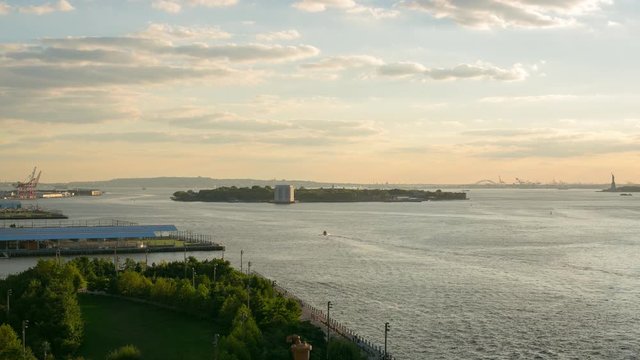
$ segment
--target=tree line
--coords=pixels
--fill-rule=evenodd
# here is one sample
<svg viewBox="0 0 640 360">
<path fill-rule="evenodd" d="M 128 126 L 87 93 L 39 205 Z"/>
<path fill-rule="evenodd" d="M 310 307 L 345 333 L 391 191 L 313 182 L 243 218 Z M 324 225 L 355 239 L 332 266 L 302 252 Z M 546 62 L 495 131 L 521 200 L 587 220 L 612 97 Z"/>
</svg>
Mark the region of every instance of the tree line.
<svg viewBox="0 0 640 360">
<path fill-rule="evenodd" d="M 313 345 L 312 359 L 324 359 L 326 355 L 326 342 L 322 331 L 308 322 L 300 322 L 301 308 L 297 302 L 278 293 L 270 281 L 258 276 L 241 273 L 233 269 L 228 262 L 220 259 L 199 261 L 191 256 L 183 262 L 165 262 L 148 266 L 144 263 L 127 259 L 119 271 L 109 259 L 80 257 L 62 264 L 53 260 L 40 260 L 35 267 L 0 281 L 0 293 L 8 294 L 0 320 L 4 324 L 0 329 L 0 359 L 27 359 L 44 358 L 44 353 L 48 353 L 48 359 L 79 359 L 76 354 L 83 340 L 83 320 L 77 297 L 78 291 L 83 289 L 126 297 L 136 298 L 170 307 L 187 315 L 209 319 L 220 334 L 215 356 L 220 360 L 243 360 L 290 359 L 289 345 L 285 340 L 289 334 L 297 334 Z M 346 342 L 332 341 L 329 354 L 333 358 L 362 359 L 356 345 Z M 29 320 L 26 352 L 19 348 L 21 343 L 16 334 L 20 334 L 24 320 Z M 128 353 L 134 350 L 125 348 L 114 352 L 114 360 L 119 352 Z M 18 354 L 23 357 L 7 356 L 2 354 Z M 346 353 L 352 356 L 339 355 Z"/>
<path fill-rule="evenodd" d="M 432 191 L 396 189 L 357 189 L 335 188 L 322 188 L 310 189 L 302 187 L 295 190 L 295 200 L 301 202 L 394 202 L 417 201 L 466 200 L 466 192 L 444 192 L 440 190 Z M 274 200 L 274 189 L 268 186 L 263 187 L 257 186 L 240 188 L 233 186 L 229 187 L 223 187 L 195 192 L 191 190 L 185 191 L 176 191 L 171 198 L 176 201 L 230 202 L 269 202 Z"/>
</svg>

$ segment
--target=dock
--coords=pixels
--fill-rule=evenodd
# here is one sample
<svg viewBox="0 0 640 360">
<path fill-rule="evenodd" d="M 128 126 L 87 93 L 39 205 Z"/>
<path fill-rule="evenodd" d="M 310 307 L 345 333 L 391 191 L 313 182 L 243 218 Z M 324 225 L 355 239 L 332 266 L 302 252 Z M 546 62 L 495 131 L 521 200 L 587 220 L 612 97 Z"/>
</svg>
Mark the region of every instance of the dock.
<svg viewBox="0 0 640 360">
<path fill-rule="evenodd" d="M 226 247 L 213 241 L 213 236 L 193 233 L 188 231 L 180 231 L 173 225 L 139 225 L 134 223 L 117 221 L 111 223 L 95 222 L 59 224 L 25 223 L 0 224 L 0 257 L 26 257 L 118 254 L 201 251 L 224 251 Z"/>
</svg>

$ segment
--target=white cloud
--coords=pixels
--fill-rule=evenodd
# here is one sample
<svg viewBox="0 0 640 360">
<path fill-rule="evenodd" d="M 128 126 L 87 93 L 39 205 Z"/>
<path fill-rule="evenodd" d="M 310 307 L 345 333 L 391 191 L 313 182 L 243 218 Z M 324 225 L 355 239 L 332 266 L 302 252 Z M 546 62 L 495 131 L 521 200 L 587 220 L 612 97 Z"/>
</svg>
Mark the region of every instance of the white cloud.
<svg viewBox="0 0 640 360">
<path fill-rule="evenodd" d="M 2 86 L 16 89 L 97 87 L 127 85 L 139 86 L 180 82 L 219 84 L 233 80 L 237 83 L 253 83 L 264 75 L 266 71 L 253 69 L 250 65 L 258 63 L 265 64 L 295 61 L 317 55 L 320 51 L 313 46 L 305 45 L 288 46 L 255 44 L 229 44 L 213 45 L 198 43 L 176 44 L 137 36 L 119 37 L 79 37 L 41 40 L 40 44 L 30 45 L 22 44 L 2 47 L 0 54 L 0 75 Z M 217 30 L 206 29 L 197 31 L 184 28 L 162 27 L 159 32 L 171 37 L 186 36 L 210 36 L 219 37 Z"/>
<path fill-rule="evenodd" d="M 366 55 L 350 55 L 348 56 L 338 56 L 326 58 L 314 63 L 309 63 L 301 65 L 302 68 L 313 70 L 342 70 L 354 68 L 377 66 L 385 64 L 381 59 Z"/>
<path fill-rule="evenodd" d="M 237 2 L 237 0 L 152 0 L 152 7 L 159 10 L 169 13 L 180 13 L 185 6 L 194 7 L 198 7 L 198 6 L 211 8 L 218 7 L 227 7 L 235 5 Z"/>
<path fill-rule="evenodd" d="M 455 22 L 466 27 L 482 29 L 496 28 L 545 28 L 569 26 L 577 23 L 579 17 L 601 10 L 601 6 L 612 4 L 613 0 L 489 0 L 477 1 L 455 0 L 405 0 L 398 4 L 405 8 L 425 12 L 438 19 L 450 19 Z"/>
<path fill-rule="evenodd" d="M 462 64 L 449 68 L 430 68 L 422 64 L 414 62 L 402 62 L 386 63 L 380 59 L 364 55 L 357 55 L 353 56 L 341 56 L 322 59 L 314 63 L 301 64 L 302 69 L 317 71 L 346 71 L 361 68 L 380 77 L 422 79 L 429 78 L 433 80 L 483 79 L 488 79 L 502 81 L 516 81 L 525 79 L 530 75 L 521 64 L 515 64 L 510 68 L 501 68 L 485 62 L 478 62 L 471 64 Z"/>
<path fill-rule="evenodd" d="M 163 11 L 169 13 L 178 13 L 182 10 L 182 6 L 180 3 L 172 1 L 162 0 L 156 0 L 152 2 L 152 7 L 155 9 Z"/>
<path fill-rule="evenodd" d="M 297 8 L 297 9 L 309 12 L 322 12 L 330 8 L 345 9 L 352 8 L 356 6 L 356 2 L 352 0 L 303 0 L 293 4 L 293 7 Z"/>
<path fill-rule="evenodd" d="M 256 35 L 256 39 L 262 41 L 267 41 L 288 40 L 292 40 L 297 39 L 301 37 L 300 33 L 296 30 L 285 30 L 287 31 L 282 31 L 265 33 Z"/>
<path fill-rule="evenodd" d="M 144 31 L 137 33 L 138 36 L 151 39 L 176 40 L 192 40 L 207 41 L 212 40 L 227 39 L 232 36 L 230 33 L 223 31 L 216 27 L 202 27 L 194 26 L 190 27 L 182 26 L 176 26 L 165 24 L 154 23 L 149 25 Z"/>
<path fill-rule="evenodd" d="M 21 6 L 17 8 L 20 13 L 40 15 L 56 12 L 66 12 L 73 11 L 74 7 L 66 0 L 60 0 L 56 3 L 47 3 L 40 5 Z M 0 9 L 2 8 L 2 5 L 0 5 Z M 2 10 L 0 10 L 1 14 Z"/>
<path fill-rule="evenodd" d="M 458 65 L 452 68 L 436 68 L 427 70 L 426 72 L 431 79 L 440 80 L 469 79 L 481 79 L 479 78 L 506 81 L 514 81 L 523 80 L 527 78 L 529 74 L 520 64 L 516 64 L 511 67 L 506 69 L 482 62 L 478 62 L 474 64 L 464 64 Z"/>
<path fill-rule="evenodd" d="M 385 64 L 378 67 L 378 74 L 385 76 L 398 77 L 411 76 L 427 72 L 427 68 L 421 64 L 413 62 L 396 62 L 398 63 Z"/>
<path fill-rule="evenodd" d="M 398 11 L 385 8 L 373 7 L 362 5 L 353 0 L 303 0 L 294 3 L 292 6 L 300 10 L 308 12 L 323 12 L 332 9 L 337 9 L 342 10 L 350 14 L 362 15 L 366 15 L 375 19 L 390 18 L 396 17 L 399 13 Z"/>
</svg>

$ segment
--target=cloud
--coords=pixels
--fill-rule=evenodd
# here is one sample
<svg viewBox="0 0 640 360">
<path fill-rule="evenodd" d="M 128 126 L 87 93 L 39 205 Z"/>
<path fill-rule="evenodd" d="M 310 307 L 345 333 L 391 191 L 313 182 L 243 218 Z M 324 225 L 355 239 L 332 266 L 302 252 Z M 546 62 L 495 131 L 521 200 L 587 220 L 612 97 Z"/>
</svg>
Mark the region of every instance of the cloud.
<svg viewBox="0 0 640 360">
<path fill-rule="evenodd" d="M 485 79 L 501 81 L 516 81 L 525 79 L 530 75 L 521 64 L 515 64 L 510 68 L 501 68 L 485 62 L 478 62 L 471 64 L 462 64 L 449 68 L 429 68 L 422 64 L 415 62 L 402 62 L 386 63 L 380 59 L 364 55 L 355 55 L 353 56 L 341 56 L 322 59 L 314 63 L 307 63 L 299 66 L 303 69 L 317 71 L 346 71 L 361 68 L 379 77 L 394 78 L 408 78 L 422 80 L 429 78 L 433 80 Z"/>
<path fill-rule="evenodd" d="M 352 55 L 350 56 L 339 56 L 326 58 L 314 63 L 309 63 L 301 65 L 302 68 L 314 70 L 335 70 L 339 71 L 347 69 L 384 65 L 383 61 L 374 57 L 366 55 Z"/>
<path fill-rule="evenodd" d="M 396 62 L 398 63 L 385 64 L 378 67 L 378 74 L 384 76 L 399 77 L 410 76 L 423 73 L 426 73 L 428 69 L 421 64 L 413 62 Z"/>
<path fill-rule="evenodd" d="M 563 158 L 589 156 L 615 153 L 640 152 L 640 138 L 636 135 L 617 133 L 568 133 L 564 131 L 555 129 L 488 129 L 463 132 L 463 135 L 483 138 L 482 140 L 470 141 L 460 146 L 472 149 L 479 157 L 508 159 L 519 158 Z"/>
<path fill-rule="evenodd" d="M 302 11 L 311 12 L 323 12 L 330 9 L 336 9 L 344 11 L 349 14 L 364 15 L 377 19 L 390 18 L 398 17 L 399 13 L 398 11 L 379 7 L 371 7 L 360 4 L 353 0 L 303 0 L 294 3 L 292 6 Z"/>
<path fill-rule="evenodd" d="M 194 7 L 206 7 L 210 8 L 219 7 L 228 7 L 237 4 L 237 0 L 152 0 L 152 7 L 158 10 L 173 14 L 181 12 L 185 6 Z"/>
<path fill-rule="evenodd" d="M 7 90 L 0 92 L 0 123 L 11 121 L 22 121 L 40 124 L 49 123 L 59 123 L 78 124 L 99 123 L 109 121 L 118 121 L 131 120 L 140 116 L 134 101 L 139 97 L 134 93 L 117 89 L 103 90 L 46 90 L 40 89 L 28 90 Z"/>
<path fill-rule="evenodd" d="M 166 24 L 161 24 L 155 23 L 149 25 L 145 30 L 136 34 L 138 36 L 144 38 L 164 40 L 175 41 L 187 40 L 191 41 L 196 40 L 208 41 L 213 40 L 226 39 L 231 38 L 231 34 L 227 32 L 223 31 L 216 27 L 199 27 L 195 26 L 191 27 L 181 26 L 174 26 Z"/>
<path fill-rule="evenodd" d="M 529 76 L 528 72 L 520 64 L 516 64 L 508 69 L 501 68 L 484 62 L 478 62 L 474 64 L 463 64 L 450 68 L 437 68 L 426 70 L 427 75 L 433 79 L 438 80 L 469 79 L 482 79 L 480 78 L 504 81 L 512 81 L 523 80 Z"/>
<path fill-rule="evenodd" d="M 39 44 L 16 44 L 0 46 L 0 86 L 18 88 L 62 88 L 125 85 L 150 85 L 184 81 L 201 82 L 214 80 L 213 82 L 233 79 L 237 83 L 254 82 L 265 74 L 265 70 L 255 70 L 248 66 L 255 63 L 266 64 L 296 61 L 318 55 L 319 49 L 308 45 L 248 44 L 214 44 L 192 41 L 201 39 L 216 40 L 227 35 L 214 28 L 191 28 L 160 25 L 150 27 L 141 34 L 118 37 L 78 37 L 42 39 Z M 178 42 L 166 39 L 185 39 Z"/>
<path fill-rule="evenodd" d="M 60 0 L 54 4 L 50 3 L 46 3 L 41 5 L 21 6 L 17 8 L 20 13 L 40 15 L 56 12 L 66 12 L 73 11 L 74 7 L 66 0 Z"/>
<path fill-rule="evenodd" d="M 455 0 L 406 0 L 398 3 L 402 8 L 424 12 L 438 19 L 450 19 L 456 23 L 466 27 L 481 29 L 500 28 L 543 28 L 564 27 L 576 24 L 578 22 L 577 18 L 599 11 L 603 5 L 611 5 L 613 0 L 481 0 L 477 1 Z"/>
<path fill-rule="evenodd" d="M 532 103 L 537 102 L 560 101 L 568 101 L 577 100 L 583 97 L 582 96 L 567 94 L 548 94 L 544 95 L 539 95 L 517 96 L 499 96 L 485 97 L 480 99 L 479 102 L 486 103 L 508 103 L 517 102 Z"/>
<path fill-rule="evenodd" d="M 300 33 L 296 30 L 285 30 L 287 31 L 272 32 L 260 34 L 256 35 L 256 39 L 260 41 L 266 41 L 287 40 L 293 40 L 297 39 L 301 37 Z"/>
<path fill-rule="evenodd" d="M 163 11 L 169 13 L 174 13 L 172 14 L 178 13 L 182 10 L 182 6 L 180 3 L 172 1 L 162 0 L 156 0 L 152 2 L 152 7 L 155 9 Z"/>
<path fill-rule="evenodd" d="M 50 47 L 71 48 L 83 50 L 100 49 L 120 50 L 145 55 L 157 60 L 159 57 L 174 56 L 189 57 L 204 60 L 225 60 L 231 62 L 279 62 L 294 61 L 318 55 L 320 50 L 310 45 L 291 45 L 287 46 L 272 44 L 248 44 L 244 45 L 232 44 L 226 44 L 222 45 L 202 43 L 191 43 L 182 45 L 146 38 L 131 36 L 133 37 L 83 37 L 59 39 L 46 39 L 42 42 Z"/>
<path fill-rule="evenodd" d="M 12 9 L 11 6 L 10 6 L 4 2 L 0 2 L 0 15 L 4 15 L 8 14 L 11 10 Z"/>
</svg>

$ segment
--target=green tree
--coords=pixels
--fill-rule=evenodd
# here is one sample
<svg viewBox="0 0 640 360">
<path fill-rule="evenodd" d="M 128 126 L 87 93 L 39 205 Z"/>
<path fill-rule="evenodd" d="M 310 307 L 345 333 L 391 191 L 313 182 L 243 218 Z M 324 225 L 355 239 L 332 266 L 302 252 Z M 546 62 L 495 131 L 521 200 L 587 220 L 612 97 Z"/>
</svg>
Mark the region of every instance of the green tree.
<svg viewBox="0 0 640 360">
<path fill-rule="evenodd" d="M 139 349 L 132 345 L 125 345 L 113 351 L 106 356 L 106 360 L 137 360 L 142 359 L 142 355 Z"/>
<path fill-rule="evenodd" d="M 367 358 L 362 355 L 358 346 L 351 342 L 345 340 L 339 339 L 332 339 L 329 343 L 328 350 L 329 358 L 335 360 L 363 360 Z"/>
<path fill-rule="evenodd" d="M 26 355 L 23 351 L 22 341 L 21 343 L 12 327 L 7 324 L 2 324 L 0 327 L 0 360 L 36 360 L 36 357 L 32 355 L 31 349 L 27 348 Z"/>
</svg>

